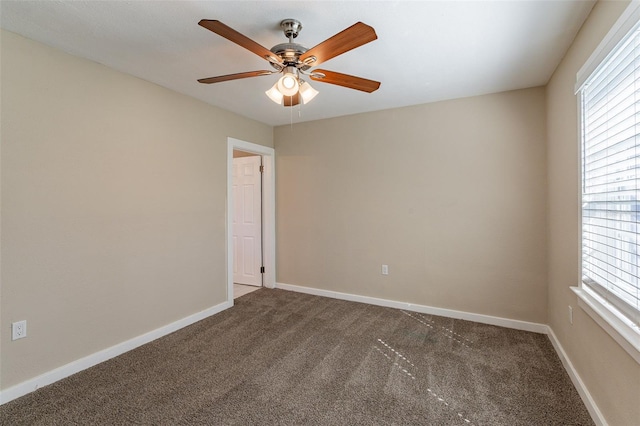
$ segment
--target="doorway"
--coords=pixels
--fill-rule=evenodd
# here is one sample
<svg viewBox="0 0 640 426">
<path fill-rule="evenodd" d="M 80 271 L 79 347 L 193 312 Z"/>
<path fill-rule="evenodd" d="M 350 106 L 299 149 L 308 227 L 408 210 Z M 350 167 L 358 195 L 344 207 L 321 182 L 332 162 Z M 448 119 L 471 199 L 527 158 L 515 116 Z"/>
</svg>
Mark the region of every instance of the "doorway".
<svg viewBox="0 0 640 426">
<path fill-rule="evenodd" d="M 234 285 L 262 286 L 262 277 L 261 273 L 262 263 L 262 171 L 261 156 L 241 151 L 233 150 L 233 158 L 232 185 L 233 189 L 232 194 L 234 211 L 232 216 L 233 226 L 232 238 L 233 242 L 233 277 Z"/>
<path fill-rule="evenodd" d="M 227 246 L 227 301 L 233 305 L 234 281 L 243 281 L 250 280 L 249 285 L 260 285 L 270 288 L 275 288 L 275 190 L 274 149 L 228 137 L 227 152 L 227 230 L 226 234 Z M 239 170 L 239 164 L 246 170 L 262 165 L 261 203 L 253 205 L 257 193 L 234 190 L 234 170 Z M 241 236 L 244 240 L 246 250 L 243 254 L 236 251 L 243 243 L 238 240 L 237 228 L 234 223 L 238 221 L 238 208 L 247 208 L 245 216 L 254 216 L 257 220 L 247 222 L 256 222 L 260 219 L 261 228 L 258 234 L 251 234 L 251 229 L 240 230 Z M 262 259 L 261 265 L 262 269 L 258 269 L 257 276 L 251 276 L 254 269 L 251 265 L 258 258 Z M 244 201 L 249 201 L 250 206 L 240 207 L 237 201 L 241 194 Z M 246 271 L 244 278 L 238 276 L 237 272 L 242 272 L 243 267 Z M 244 235 L 245 231 L 249 231 L 249 236 Z M 254 226 L 250 223 L 248 228 Z M 254 185 L 250 182 L 248 186 Z M 260 210 L 259 214 L 256 209 Z"/>
</svg>

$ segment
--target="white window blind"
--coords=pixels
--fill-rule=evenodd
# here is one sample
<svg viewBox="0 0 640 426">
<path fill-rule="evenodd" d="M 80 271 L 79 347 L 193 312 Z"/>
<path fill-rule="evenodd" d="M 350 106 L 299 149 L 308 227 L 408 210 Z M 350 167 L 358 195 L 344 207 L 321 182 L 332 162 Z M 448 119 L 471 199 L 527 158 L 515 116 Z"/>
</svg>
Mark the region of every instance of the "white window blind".
<svg viewBox="0 0 640 426">
<path fill-rule="evenodd" d="M 582 276 L 583 284 L 600 295 L 616 310 L 636 325 L 640 324 L 640 273 L 639 269 L 640 253 L 639 247 L 640 237 L 639 219 L 640 213 L 640 100 L 640 27 L 637 23 L 581 86 L 582 128 Z"/>
</svg>

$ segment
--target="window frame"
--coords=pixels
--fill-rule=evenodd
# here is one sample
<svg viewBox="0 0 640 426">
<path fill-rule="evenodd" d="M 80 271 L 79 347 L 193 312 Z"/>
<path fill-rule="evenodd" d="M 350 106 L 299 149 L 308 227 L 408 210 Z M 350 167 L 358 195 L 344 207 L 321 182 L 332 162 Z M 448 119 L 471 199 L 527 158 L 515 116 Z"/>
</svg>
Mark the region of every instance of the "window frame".
<svg viewBox="0 0 640 426">
<path fill-rule="evenodd" d="M 583 239 L 582 184 L 580 184 L 579 193 L 580 198 L 578 215 L 579 221 L 579 286 L 570 288 L 578 297 L 578 305 L 582 309 L 640 364 L 640 326 L 622 313 L 616 306 L 608 301 L 599 293 L 582 280 L 583 272 Z M 615 52 L 613 51 L 619 44 L 640 21 L 640 0 L 633 0 L 589 58 L 578 72 L 576 78 L 576 86 L 578 117 L 579 172 L 579 182 L 582 182 L 583 164 L 582 158 L 583 144 L 583 94 L 582 89 L 585 84 Z"/>
</svg>

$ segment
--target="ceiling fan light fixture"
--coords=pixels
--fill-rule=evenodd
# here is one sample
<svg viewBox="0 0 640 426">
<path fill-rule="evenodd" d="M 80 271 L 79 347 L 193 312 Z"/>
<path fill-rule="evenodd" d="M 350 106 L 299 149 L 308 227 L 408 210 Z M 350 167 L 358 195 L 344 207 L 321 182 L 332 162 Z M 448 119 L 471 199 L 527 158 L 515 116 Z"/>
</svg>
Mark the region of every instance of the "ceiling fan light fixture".
<svg viewBox="0 0 640 426">
<path fill-rule="evenodd" d="M 289 90 L 294 90 L 296 85 L 296 78 L 292 75 L 288 74 L 290 75 L 283 76 L 281 82 L 284 89 Z"/>
<path fill-rule="evenodd" d="M 280 78 L 276 84 L 278 89 L 282 95 L 287 96 L 292 96 L 297 93 L 299 88 L 299 84 L 297 79 L 295 75 L 291 74 L 286 74 Z"/>
<path fill-rule="evenodd" d="M 319 92 L 312 87 L 308 82 L 302 80 L 302 84 L 300 86 L 299 92 L 302 99 L 304 103 L 305 104 L 309 103 Z"/>
<path fill-rule="evenodd" d="M 279 79 L 277 83 L 277 87 L 281 94 L 285 96 L 293 96 L 298 92 L 299 88 L 299 84 L 297 72 L 296 68 L 292 66 L 287 66 L 284 71 L 284 75 Z"/>
<path fill-rule="evenodd" d="M 283 95 L 278 89 L 278 82 L 276 82 L 270 89 L 265 92 L 266 95 L 274 102 L 278 104 L 281 104 L 284 96 Z"/>
</svg>

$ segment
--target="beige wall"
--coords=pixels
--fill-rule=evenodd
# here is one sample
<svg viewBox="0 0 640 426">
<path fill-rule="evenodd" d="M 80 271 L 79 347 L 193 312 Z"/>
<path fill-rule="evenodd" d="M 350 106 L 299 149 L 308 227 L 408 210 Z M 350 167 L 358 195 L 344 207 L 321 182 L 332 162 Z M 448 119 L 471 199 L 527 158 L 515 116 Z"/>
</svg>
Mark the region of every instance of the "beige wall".
<svg viewBox="0 0 640 426">
<path fill-rule="evenodd" d="M 274 132 L 277 174 L 277 282 L 534 322 L 546 323 L 547 286 L 546 281 L 546 166 L 544 88 L 529 89 L 298 124 L 277 127 Z M 381 276 L 381 264 L 389 264 L 390 275 Z"/>
<path fill-rule="evenodd" d="M 2 32 L 1 45 L 2 156 L 1 170 L 2 210 L 1 389 L 226 301 L 225 243 L 226 147 L 228 136 L 269 146 L 273 143 L 272 128 L 99 65 L 61 52 L 8 32 Z M 27 319 L 28 338 L 12 342 L 10 338 L 10 322 Z"/>
<path fill-rule="evenodd" d="M 630 425 L 640 417 L 637 399 L 640 367 L 578 307 L 569 287 L 578 283 L 578 160 L 576 100 L 573 91 L 576 73 L 626 6 L 626 2 L 599 2 L 546 88 L 536 88 L 319 121 L 272 128 L 9 33 L 1 32 L 1 211 L 0 388 L 4 389 L 54 368 L 225 301 L 225 161 L 227 136 L 275 147 L 277 166 L 277 226 L 278 282 L 550 324 L 607 421 L 613 425 Z M 11 343 L 8 323 L 28 319 L 29 338 Z M 568 323 L 567 305 L 574 306 L 574 325 Z M 390 265 L 390 276 L 379 275 L 382 263 Z"/>
<path fill-rule="evenodd" d="M 548 208 L 549 226 L 549 308 L 548 312 L 549 323 L 606 419 L 612 425 L 636 425 L 640 419 L 640 366 L 584 312 L 577 305 L 576 297 L 570 290 L 570 286 L 577 286 L 580 278 L 579 271 L 579 156 L 577 99 L 574 93 L 577 72 L 595 49 L 628 4 L 627 2 L 601 2 L 597 4 L 547 86 L 548 160 L 549 198 Z M 574 325 L 568 322 L 568 308 L 571 304 L 574 308 Z"/>
</svg>

